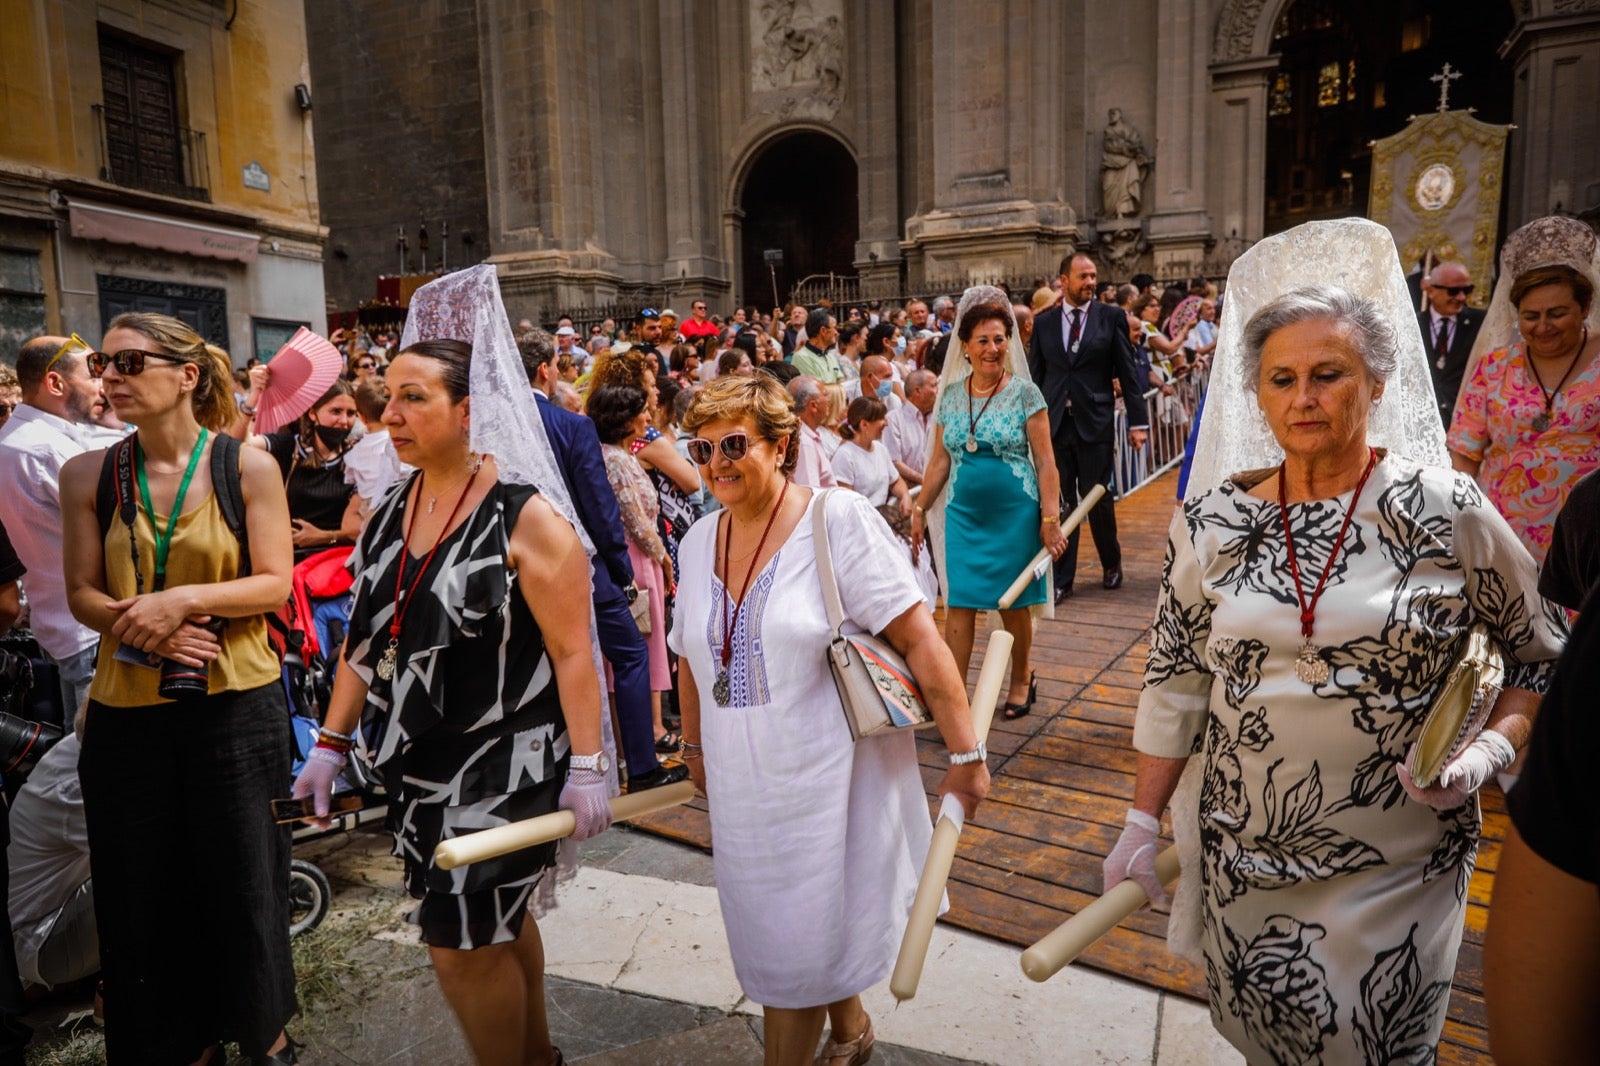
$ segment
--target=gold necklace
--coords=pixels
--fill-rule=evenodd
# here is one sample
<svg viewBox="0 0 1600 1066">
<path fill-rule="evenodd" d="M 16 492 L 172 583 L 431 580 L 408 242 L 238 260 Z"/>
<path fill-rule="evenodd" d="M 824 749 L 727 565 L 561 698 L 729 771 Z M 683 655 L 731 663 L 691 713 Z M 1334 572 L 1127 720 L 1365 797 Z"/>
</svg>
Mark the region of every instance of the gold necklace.
<svg viewBox="0 0 1600 1066">
<path fill-rule="evenodd" d="M 476 475 L 482 464 L 482 457 L 474 454 L 470 456 L 468 469 L 466 473 L 436 494 L 430 494 L 426 510 L 428 514 L 434 513 L 438 500 L 466 480 Z"/>
</svg>

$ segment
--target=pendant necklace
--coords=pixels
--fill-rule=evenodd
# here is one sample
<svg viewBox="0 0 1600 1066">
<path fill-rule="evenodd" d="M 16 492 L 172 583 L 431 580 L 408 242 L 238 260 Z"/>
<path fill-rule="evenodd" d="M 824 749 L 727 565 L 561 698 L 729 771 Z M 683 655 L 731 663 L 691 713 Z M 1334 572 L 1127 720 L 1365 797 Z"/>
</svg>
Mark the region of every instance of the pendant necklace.
<svg viewBox="0 0 1600 1066">
<path fill-rule="evenodd" d="M 973 415 L 973 402 L 974 396 L 971 384 L 972 376 L 968 377 L 966 390 L 968 401 L 969 429 L 969 436 L 964 446 L 967 453 L 976 453 L 978 449 L 978 443 L 976 437 L 976 428 L 994 398 L 1004 388 L 1006 372 L 1002 371 L 999 380 L 996 385 L 990 392 L 982 408 L 978 410 L 976 416 Z"/>
<path fill-rule="evenodd" d="M 723 559 L 724 596 L 722 604 L 723 638 L 720 654 L 720 666 L 713 685 L 713 696 L 718 706 L 726 706 L 731 698 L 729 671 L 732 655 L 732 638 L 759 556 L 777 516 L 780 512 L 790 483 L 786 478 L 777 503 L 767 521 L 747 569 L 737 603 L 730 608 L 731 589 L 725 582 L 730 578 L 729 563 L 733 518 L 730 512 L 722 549 Z"/>
<path fill-rule="evenodd" d="M 376 676 L 385 682 L 393 679 L 396 669 L 399 637 L 405 616 L 416 589 L 455 519 L 481 468 L 481 461 L 474 468 L 447 519 L 409 586 L 403 584 L 409 553 L 409 547 L 422 493 L 420 481 L 418 489 L 418 499 L 413 505 L 402 542 L 397 570 L 394 615 L 388 628 L 389 640 L 375 669 Z"/>
<path fill-rule="evenodd" d="M 1536 433 L 1543 433 L 1548 430 L 1552 422 L 1554 397 L 1559 394 L 1573 371 L 1587 344 L 1589 327 L 1585 326 L 1582 340 L 1572 358 L 1567 369 L 1553 391 L 1546 391 L 1539 373 L 1531 358 L 1524 349 L 1526 365 L 1540 389 L 1544 402 L 1544 410 L 1532 420 L 1532 426 Z"/>
<path fill-rule="evenodd" d="M 430 494 L 427 506 L 427 514 L 434 514 L 438 499 L 459 484 L 459 478 L 437 494 Z M 474 476 L 481 467 L 483 459 L 481 455 L 471 454 L 469 458 L 469 464 L 468 477 Z"/>
<path fill-rule="evenodd" d="M 1369 460 L 1356 486 L 1338 534 L 1312 595 L 1307 599 L 1302 583 L 1287 509 L 1286 488 L 1286 464 L 1280 465 L 1278 499 L 1291 573 L 1300 607 L 1300 626 L 1303 642 L 1296 661 L 1296 674 L 1302 682 L 1313 686 L 1325 684 L 1330 676 L 1329 666 L 1311 640 L 1314 624 L 1314 612 L 1341 550 L 1363 489 L 1378 460 L 1377 450 L 1369 448 Z"/>
</svg>

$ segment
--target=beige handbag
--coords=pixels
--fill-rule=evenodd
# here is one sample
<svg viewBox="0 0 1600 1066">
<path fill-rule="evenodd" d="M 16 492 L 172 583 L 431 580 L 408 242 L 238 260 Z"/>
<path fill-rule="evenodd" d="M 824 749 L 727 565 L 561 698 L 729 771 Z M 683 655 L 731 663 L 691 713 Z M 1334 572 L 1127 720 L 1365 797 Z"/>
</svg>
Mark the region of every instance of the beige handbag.
<svg viewBox="0 0 1600 1066">
<path fill-rule="evenodd" d="M 842 634 L 843 609 L 832 564 L 826 521 L 826 503 L 833 492 L 850 490 L 821 491 L 813 506 L 813 538 L 817 564 L 830 630 L 828 660 L 853 740 L 858 740 L 890 729 L 921 728 L 935 724 L 921 692 L 905 661 L 885 642 L 865 634 Z"/>
<path fill-rule="evenodd" d="M 1500 692 L 1504 677 L 1503 662 L 1486 625 L 1474 624 L 1466 636 L 1464 653 L 1451 670 L 1429 710 L 1406 768 L 1418 786 L 1424 788 L 1434 786 L 1448 761 L 1473 741 L 1481 730 Z"/>
<path fill-rule="evenodd" d="M 636 597 L 630 607 L 630 611 L 642 635 L 648 636 L 652 631 L 651 604 L 651 589 L 643 587 L 637 589 Z"/>
</svg>

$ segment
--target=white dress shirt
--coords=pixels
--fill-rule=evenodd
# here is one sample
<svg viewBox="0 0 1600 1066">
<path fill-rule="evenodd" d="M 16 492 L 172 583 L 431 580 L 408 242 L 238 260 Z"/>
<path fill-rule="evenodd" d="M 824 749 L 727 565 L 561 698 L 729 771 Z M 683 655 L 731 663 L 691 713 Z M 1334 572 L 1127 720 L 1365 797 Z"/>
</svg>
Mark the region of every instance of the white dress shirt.
<svg viewBox="0 0 1600 1066">
<path fill-rule="evenodd" d="M 345 482 L 352 486 L 368 510 L 375 509 L 392 486 L 411 472 L 413 468 L 399 460 L 386 427 L 369 431 L 348 450 L 343 463 Z"/>
<path fill-rule="evenodd" d="M 883 440 L 893 461 L 900 463 L 920 473 L 924 470 L 932 422 L 931 414 L 925 415 L 911 403 L 905 403 L 887 417 Z"/>
<path fill-rule="evenodd" d="M 30 626 L 44 651 L 58 662 L 91 648 L 99 639 L 99 634 L 76 621 L 68 608 L 62 556 L 63 521 L 59 493 L 60 470 L 66 461 L 86 451 L 74 424 L 24 402 L 0 431 L 0 518 L 27 573 L 23 580 L 30 606 Z"/>
</svg>

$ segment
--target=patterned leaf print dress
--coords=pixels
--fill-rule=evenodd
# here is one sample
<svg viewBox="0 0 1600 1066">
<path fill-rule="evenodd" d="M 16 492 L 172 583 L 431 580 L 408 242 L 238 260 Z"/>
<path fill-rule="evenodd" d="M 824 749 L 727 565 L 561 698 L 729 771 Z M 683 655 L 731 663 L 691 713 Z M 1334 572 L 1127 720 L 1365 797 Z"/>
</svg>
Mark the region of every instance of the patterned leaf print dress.
<svg viewBox="0 0 1600 1066">
<path fill-rule="evenodd" d="M 1477 800 L 1443 813 L 1408 800 L 1395 775 L 1470 625 L 1485 621 L 1507 657 L 1507 686 L 1542 692 L 1567 636 L 1564 615 L 1537 595 L 1537 568 L 1512 531 L 1469 477 L 1387 456 L 1374 469 L 1315 614 L 1314 644 L 1331 671 L 1325 684 L 1300 682 L 1293 665 L 1300 648 L 1299 611 L 1277 504 L 1247 494 L 1274 471 L 1246 473 L 1187 503 L 1172 523 L 1165 574 L 1135 731 L 1137 750 L 1163 758 L 1201 757 L 1198 833 L 1204 855 L 1199 872 L 1207 981 L 1213 1022 L 1252 1063 L 1432 1063 L 1446 1013 L 1480 827 Z M 1347 495 L 1289 506 L 1296 553 L 1308 594 L 1327 561 L 1351 497 Z"/>
<path fill-rule="evenodd" d="M 349 565 L 355 575 L 346 662 L 370 688 L 363 721 L 380 724 L 367 757 L 382 770 L 391 796 L 388 825 L 395 837 L 394 854 L 404 859 L 407 892 L 424 902 L 411 917 L 430 945 L 465 949 L 516 939 L 532 890 L 556 857 L 552 844 L 447 871 L 433 865 L 432 854 L 440 840 L 555 811 L 567 771 L 569 744 L 552 671 L 539 629 L 507 563 L 511 530 L 535 488 L 498 483 L 457 529 L 444 538 L 405 613 L 393 681 L 376 676 L 394 614 L 397 573 L 404 559 L 404 582 L 409 586 L 422 562 L 404 548 L 404 503 L 415 475 L 389 495 L 367 525 Z"/>
</svg>

